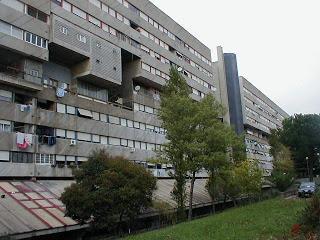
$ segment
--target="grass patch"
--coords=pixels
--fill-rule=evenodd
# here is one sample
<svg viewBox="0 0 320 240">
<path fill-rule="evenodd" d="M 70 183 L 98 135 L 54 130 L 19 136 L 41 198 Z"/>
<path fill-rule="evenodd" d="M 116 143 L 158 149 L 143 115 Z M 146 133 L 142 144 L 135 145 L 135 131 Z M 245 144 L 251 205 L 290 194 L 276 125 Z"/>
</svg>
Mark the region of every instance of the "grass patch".
<svg viewBox="0 0 320 240">
<path fill-rule="evenodd" d="M 216 215 L 176 225 L 159 230 L 131 236 L 125 239 L 130 240 L 207 240 L 211 239 L 218 240 L 226 240 L 230 239 L 235 240 L 251 240 L 255 239 L 259 240 L 266 239 L 276 239 L 289 233 L 292 225 L 297 222 L 297 212 L 301 210 L 305 205 L 304 200 L 287 200 L 285 199 L 277 198 L 246 206 L 228 210 Z"/>
</svg>

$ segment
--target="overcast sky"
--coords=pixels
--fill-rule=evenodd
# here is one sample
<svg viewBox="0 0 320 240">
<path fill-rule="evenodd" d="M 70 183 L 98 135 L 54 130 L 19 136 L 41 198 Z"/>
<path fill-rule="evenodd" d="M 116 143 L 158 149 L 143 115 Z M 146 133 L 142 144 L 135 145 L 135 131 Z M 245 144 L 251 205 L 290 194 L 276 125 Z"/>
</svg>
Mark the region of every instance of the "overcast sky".
<svg viewBox="0 0 320 240">
<path fill-rule="evenodd" d="M 194 1 L 188 0 L 150 0 L 157 6 L 211 49 L 213 61 L 216 61 L 216 46 L 221 45 L 225 52 L 232 52 L 237 54 L 239 74 L 245 77 L 282 108 L 290 114 L 299 113 L 320 113 L 320 12 L 320 0 L 309 0 L 305 1 L 297 0 L 201 0 Z"/>
</svg>

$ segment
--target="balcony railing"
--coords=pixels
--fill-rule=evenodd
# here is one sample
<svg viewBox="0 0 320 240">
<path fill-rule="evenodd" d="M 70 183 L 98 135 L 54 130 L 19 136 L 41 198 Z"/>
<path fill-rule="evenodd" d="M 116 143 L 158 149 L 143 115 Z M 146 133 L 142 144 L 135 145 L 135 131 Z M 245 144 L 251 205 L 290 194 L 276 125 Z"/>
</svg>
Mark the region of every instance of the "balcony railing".
<svg viewBox="0 0 320 240">
<path fill-rule="evenodd" d="M 0 64 L 0 80 L 8 82 L 12 82 L 21 85 L 19 84 L 24 85 L 25 82 L 27 82 L 35 84 L 41 86 L 42 84 L 42 77 L 40 76 L 33 75 L 24 71 L 23 71 L 20 69 L 15 67 L 3 65 Z"/>
</svg>

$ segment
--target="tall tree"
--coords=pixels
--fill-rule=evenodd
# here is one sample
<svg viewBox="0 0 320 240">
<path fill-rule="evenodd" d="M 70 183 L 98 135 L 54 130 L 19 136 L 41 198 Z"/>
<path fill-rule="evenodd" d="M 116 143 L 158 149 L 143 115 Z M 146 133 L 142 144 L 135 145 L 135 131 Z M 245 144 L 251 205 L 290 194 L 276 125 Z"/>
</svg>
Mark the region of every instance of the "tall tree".
<svg viewBox="0 0 320 240">
<path fill-rule="evenodd" d="M 316 114 L 308 114 L 304 115 L 300 114 L 296 114 L 296 115 L 284 120 L 283 123 L 283 129 L 279 130 L 280 142 L 289 147 L 291 152 L 292 152 L 295 163 L 296 171 L 302 173 L 307 170 L 310 180 L 313 181 L 313 171 L 315 164 L 319 159 L 318 153 L 320 152 L 320 115 Z"/>
<path fill-rule="evenodd" d="M 271 180 L 274 184 L 280 191 L 284 191 L 293 183 L 295 175 L 294 164 L 291 152 L 289 148 L 283 145 L 280 141 L 280 137 L 281 129 L 273 129 L 269 138 L 269 143 L 271 147 L 270 152 L 273 157 L 273 169 L 271 175 Z"/>
<path fill-rule="evenodd" d="M 164 160 L 167 161 L 173 165 L 174 169 L 172 176 L 175 180 L 174 188 L 172 191 L 172 195 L 177 204 L 178 218 L 184 218 L 185 205 L 186 201 L 186 180 L 188 172 L 186 149 L 192 133 L 194 129 L 193 121 L 196 107 L 195 102 L 189 97 L 191 91 L 185 80 L 175 68 L 171 68 L 170 73 L 170 79 L 164 87 L 161 96 L 161 106 L 159 112 L 160 119 L 162 120 L 162 125 L 166 130 L 166 137 L 169 141 L 165 144 L 161 153 Z"/>
<path fill-rule="evenodd" d="M 214 159 L 221 159 L 222 156 L 227 159 L 228 152 L 235 142 L 235 135 L 231 128 L 223 123 L 220 118 L 223 116 L 223 108 L 215 99 L 213 95 L 209 94 L 199 102 L 194 101 L 190 96 L 191 91 L 185 80 L 174 67 L 171 71 L 171 78 L 165 87 L 163 92 L 160 111 L 160 118 L 162 119 L 164 128 L 167 130 L 167 139 L 170 141 L 165 145 L 164 152 L 164 156 L 174 165 L 175 169 L 174 176 L 176 180 L 176 184 L 173 193 L 176 198 L 185 196 L 184 188 L 186 175 L 190 178 L 189 207 L 188 219 L 192 219 L 193 192 L 197 174 L 205 167 L 210 165 L 210 161 Z M 184 204 L 182 199 L 178 204 Z M 233 151 L 229 151 L 231 155 Z M 178 206 L 182 208 L 182 205 Z"/>
<path fill-rule="evenodd" d="M 66 189 L 61 198 L 62 202 L 66 205 L 66 214 L 76 220 L 83 222 L 90 222 L 96 228 L 106 228 L 109 230 L 118 225 L 118 231 L 120 225 L 124 220 L 124 218 L 129 219 L 131 224 L 138 214 L 152 204 L 152 194 L 156 187 L 156 180 L 147 170 L 142 167 L 130 162 L 122 157 L 112 157 L 102 150 L 92 154 L 87 162 L 82 165 L 79 170 L 75 170 L 75 178 L 76 182 Z"/>
</svg>

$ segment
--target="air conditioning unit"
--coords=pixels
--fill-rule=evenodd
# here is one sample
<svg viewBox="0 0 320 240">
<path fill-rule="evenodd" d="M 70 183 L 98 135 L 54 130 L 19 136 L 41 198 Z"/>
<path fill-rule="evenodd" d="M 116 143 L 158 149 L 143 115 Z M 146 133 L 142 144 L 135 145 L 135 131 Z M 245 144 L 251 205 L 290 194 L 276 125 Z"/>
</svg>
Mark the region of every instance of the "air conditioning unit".
<svg viewBox="0 0 320 240">
<path fill-rule="evenodd" d="M 70 141 L 70 145 L 73 146 L 74 146 L 78 143 L 77 142 L 75 139 L 71 139 Z"/>
<path fill-rule="evenodd" d="M 132 153 L 133 153 L 137 150 L 135 148 L 131 148 L 130 151 Z"/>
</svg>

